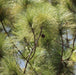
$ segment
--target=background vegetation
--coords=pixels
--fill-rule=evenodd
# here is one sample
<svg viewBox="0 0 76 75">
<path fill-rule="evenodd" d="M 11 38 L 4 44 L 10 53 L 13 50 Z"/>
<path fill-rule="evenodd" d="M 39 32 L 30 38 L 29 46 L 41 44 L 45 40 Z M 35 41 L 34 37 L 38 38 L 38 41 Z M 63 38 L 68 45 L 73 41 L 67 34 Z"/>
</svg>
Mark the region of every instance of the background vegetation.
<svg viewBox="0 0 76 75">
<path fill-rule="evenodd" d="M 74 0 L 0 0 L 0 75 L 75 75 L 74 72 L 74 65 L 76 62 L 76 41 L 76 1 Z"/>
</svg>

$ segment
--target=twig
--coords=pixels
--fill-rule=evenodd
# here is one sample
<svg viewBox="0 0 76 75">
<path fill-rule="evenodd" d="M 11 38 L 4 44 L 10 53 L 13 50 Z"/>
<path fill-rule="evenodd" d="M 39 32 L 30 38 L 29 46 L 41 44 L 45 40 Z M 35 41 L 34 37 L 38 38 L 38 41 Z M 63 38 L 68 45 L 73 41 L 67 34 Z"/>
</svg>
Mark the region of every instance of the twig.
<svg viewBox="0 0 76 75">
<path fill-rule="evenodd" d="M 32 63 L 29 63 L 35 74 L 35 75 L 39 75 L 38 74 L 35 69 L 36 68 L 32 68 L 34 67 L 30 64 Z"/>
<path fill-rule="evenodd" d="M 23 57 L 24 58 L 25 58 L 22 53 L 13 42 L 11 42 L 18 51 Z M 4 24 L 2 23 L 4 22 L 1 22 L 4 30 L 8 37 L 9 37 L 9 35 L 6 29 L 5 28 Z"/>
<path fill-rule="evenodd" d="M 39 35 L 36 41 L 36 46 L 37 46 L 39 38 L 40 38 L 42 31 L 42 27 Z M 35 54 L 36 50 L 34 50 L 34 52 L 30 59 L 32 59 Z"/>
<path fill-rule="evenodd" d="M 22 53 L 14 43 L 12 41 L 12 43 L 14 46 L 22 56 L 26 61 L 28 59 L 25 57 L 24 56 Z M 5 28 L 4 24 L 3 23 L 2 21 L 1 24 L 2 22 L 2 26 L 4 30 L 8 37 L 9 37 L 9 35 L 6 29 Z M 36 74 L 37 75 L 37 72 L 35 70 L 35 68 L 34 70 L 30 62 L 28 60 L 28 62 Z"/>
<path fill-rule="evenodd" d="M 75 42 L 76 35 L 74 35 L 73 43 L 73 47 L 70 55 L 66 60 L 69 60 L 72 55 L 74 50 Z"/>
<path fill-rule="evenodd" d="M 32 50 L 28 56 L 25 66 L 24 73 L 25 74 L 28 63 L 30 59 L 32 59 L 33 56 L 34 56 L 36 49 L 36 47 L 38 43 L 38 41 L 41 35 L 42 29 L 42 27 L 39 35 L 39 36 L 37 40 L 36 39 L 35 33 L 33 28 L 31 27 L 32 32 L 34 37 L 34 48 L 33 46 Z M 34 53 L 32 52 L 34 51 Z M 30 56 L 32 55 L 32 57 Z M 33 53 L 33 55 L 32 54 Z M 31 58 L 30 58 L 30 57 L 31 57 Z"/>
<path fill-rule="evenodd" d="M 68 67 L 67 68 L 67 64 L 65 67 L 72 75 L 76 75 L 71 71 L 70 71 Z"/>
<path fill-rule="evenodd" d="M 58 30 L 60 31 L 60 35 L 62 44 L 61 56 L 61 62 L 62 60 L 64 48 L 64 44 L 62 32 L 62 29 Z"/>
<path fill-rule="evenodd" d="M 27 47 L 30 53 L 29 45 L 30 47 L 31 48 L 32 48 L 29 44 L 26 38 L 24 36 L 24 42 L 25 42 Z"/>
<path fill-rule="evenodd" d="M 66 42 L 68 48 L 69 46 L 69 42 L 68 35 L 68 31 L 66 29 Z"/>
<path fill-rule="evenodd" d="M 73 8 L 69 7 L 68 7 L 70 10 L 71 11 L 75 14 L 76 12 Z"/>
</svg>

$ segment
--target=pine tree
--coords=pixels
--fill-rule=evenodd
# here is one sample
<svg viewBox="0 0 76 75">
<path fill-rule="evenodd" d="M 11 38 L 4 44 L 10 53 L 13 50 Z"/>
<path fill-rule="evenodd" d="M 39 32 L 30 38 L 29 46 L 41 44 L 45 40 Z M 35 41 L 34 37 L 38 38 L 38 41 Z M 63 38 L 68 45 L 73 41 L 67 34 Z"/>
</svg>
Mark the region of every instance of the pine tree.
<svg viewBox="0 0 76 75">
<path fill-rule="evenodd" d="M 75 40 L 76 36 L 75 33 L 76 29 L 75 24 L 75 2 L 74 0 L 70 1 L 70 0 L 65 1 L 65 0 L 60 1 L 56 0 L 47 1 L 45 0 L 36 1 L 32 0 L 13 0 L 15 1 L 9 0 L 1 0 L 0 3 L 0 33 L 0 65 L 1 69 L 0 74 L 3 75 L 74 75 L 73 70 L 73 64 L 74 63 L 70 64 L 70 61 L 73 61 L 74 54 L 75 48 Z M 69 35 L 73 37 L 70 40 Z M 19 63 L 21 60 L 23 63 Z M 25 66 L 21 68 L 21 65 Z M 74 42 L 70 43 L 72 39 L 72 41 Z M 24 62 L 26 64 L 23 64 Z M 7 10 L 8 9 L 10 10 Z"/>
</svg>

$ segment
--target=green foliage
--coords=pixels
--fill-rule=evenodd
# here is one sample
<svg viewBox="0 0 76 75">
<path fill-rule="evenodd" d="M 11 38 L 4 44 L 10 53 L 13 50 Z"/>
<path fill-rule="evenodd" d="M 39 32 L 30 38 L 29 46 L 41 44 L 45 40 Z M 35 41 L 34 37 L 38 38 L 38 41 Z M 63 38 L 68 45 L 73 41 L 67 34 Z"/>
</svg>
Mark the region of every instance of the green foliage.
<svg viewBox="0 0 76 75">
<path fill-rule="evenodd" d="M 4 74 L 9 75 L 21 75 L 19 74 L 24 75 L 21 73 L 21 69 L 20 69 L 18 64 L 17 64 L 15 59 L 11 57 L 9 59 L 9 56 L 5 57 L 2 61 L 3 68 L 3 72 L 2 75 L 6 75 Z"/>
<path fill-rule="evenodd" d="M 72 27 L 76 22 L 75 23 L 76 18 L 75 13 L 71 9 L 75 10 L 75 5 L 74 0 L 73 1 L 67 0 L 68 1 L 61 0 L 63 1 L 57 0 L 51 0 L 50 2 L 45 0 L 40 0 L 39 2 L 32 0 L 19 0 L 15 1 L 9 0 L 11 1 L 5 0 L 1 0 L 0 3 L 0 26 L 1 26 L 3 22 L 3 26 L 4 24 L 5 30 L 4 30 L 3 31 L 1 27 L 0 41 L 0 58 L 1 62 L 0 67 L 4 67 L 1 70 L 0 74 L 3 75 L 24 75 L 23 73 L 23 69 L 20 68 L 21 64 L 23 64 L 23 63 L 18 64 L 20 60 L 24 59 L 23 60 L 23 62 L 27 63 L 26 72 L 27 75 L 35 75 L 38 73 L 38 75 L 63 75 L 63 74 L 67 75 L 71 75 L 72 67 L 73 66 L 69 65 L 69 61 L 67 59 L 71 56 L 69 60 L 71 60 L 75 61 L 75 54 L 74 51 L 72 56 L 70 55 L 73 53 L 71 53 L 74 48 L 75 50 L 75 46 L 70 44 L 71 40 L 70 42 L 69 36 L 68 38 L 67 37 L 70 34 L 66 31 L 69 30 L 73 33 L 72 37 L 76 36 L 76 26 Z M 10 35 L 7 31 L 7 26 L 11 26 L 10 32 L 11 31 Z M 69 42 L 69 47 L 67 47 L 67 39 Z M 5 31 L 6 35 L 4 38 L 3 32 Z M 67 8 L 66 4 L 68 4 L 68 8 Z M 5 25 L 6 25 L 7 25 L 6 28 Z M 8 34 L 9 34 L 9 36 L 7 36 Z M 14 25 L 12 26 L 10 25 Z M 61 33 L 60 31 L 61 29 Z M 5 56 L 3 55 L 5 54 Z M 26 65 L 22 65 L 24 66 Z M 74 45 L 74 42 L 73 43 Z M 73 48 L 70 48 L 71 47 Z M 3 57 L 4 56 L 4 59 Z M 37 73 L 36 72 L 37 70 Z"/>
<path fill-rule="evenodd" d="M 71 59 L 75 62 L 76 62 L 76 58 L 75 60 L 76 56 L 76 52 L 73 52 Z"/>
</svg>

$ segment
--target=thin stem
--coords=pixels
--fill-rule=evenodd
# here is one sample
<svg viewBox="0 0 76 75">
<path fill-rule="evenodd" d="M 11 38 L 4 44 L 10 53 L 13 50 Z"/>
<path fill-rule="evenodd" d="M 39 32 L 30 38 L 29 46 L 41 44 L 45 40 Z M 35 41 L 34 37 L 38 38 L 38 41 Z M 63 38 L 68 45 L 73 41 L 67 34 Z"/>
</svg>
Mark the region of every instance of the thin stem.
<svg viewBox="0 0 76 75">
<path fill-rule="evenodd" d="M 69 46 L 69 42 L 68 35 L 68 31 L 66 29 L 66 41 L 67 49 Z"/>
<path fill-rule="evenodd" d="M 63 37 L 62 33 L 62 29 L 60 29 L 60 34 L 62 45 L 61 56 L 61 62 L 63 60 L 62 57 L 63 57 L 64 45 Z"/>
<path fill-rule="evenodd" d="M 30 24 L 30 27 L 32 31 L 34 38 L 34 47 L 33 47 L 31 52 L 29 54 L 27 58 L 24 70 L 24 74 L 25 74 L 28 63 L 30 59 L 31 54 L 32 56 L 33 50 L 37 49 L 36 48 L 35 43 L 35 34 L 34 30 L 31 26 Z"/>
<path fill-rule="evenodd" d="M 74 35 L 73 43 L 73 47 L 70 55 L 66 60 L 69 60 L 72 55 L 74 50 L 75 42 L 76 35 Z"/>
<path fill-rule="evenodd" d="M 12 41 L 12 43 L 14 46 L 22 56 L 26 61 L 28 59 L 25 57 L 24 56 L 22 53 L 14 43 Z M 4 30 L 8 37 L 9 37 L 9 35 L 3 23 L 4 22 L 0 22 L 2 23 L 2 26 Z M 28 62 L 36 74 L 37 75 L 37 72 L 35 70 L 35 68 L 34 70 L 30 62 L 28 60 Z"/>
<path fill-rule="evenodd" d="M 42 27 L 39 35 L 36 41 L 36 45 L 34 46 L 37 46 L 38 42 L 42 32 Z M 37 49 L 35 49 L 33 54 L 30 59 L 32 59 L 35 54 L 36 50 Z"/>
<path fill-rule="evenodd" d="M 29 60 L 31 60 L 35 54 L 37 43 L 38 45 L 38 41 L 40 37 L 42 32 L 42 27 L 39 35 L 39 36 L 36 41 L 36 38 L 35 33 L 33 29 L 34 28 L 30 28 L 32 29 L 32 31 L 34 38 L 34 48 L 33 46 L 32 50 L 28 56 L 25 66 L 24 73 L 25 75 L 26 70 Z M 34 53 L 32 52 L 34 51 Z M 33 53 L 33 55 L 31 54 Z M 31 56 L 32 55 L 32 58 Z M 30 59 L 30 57 L 31 57 L 31 58 Z"/>
</svg>

